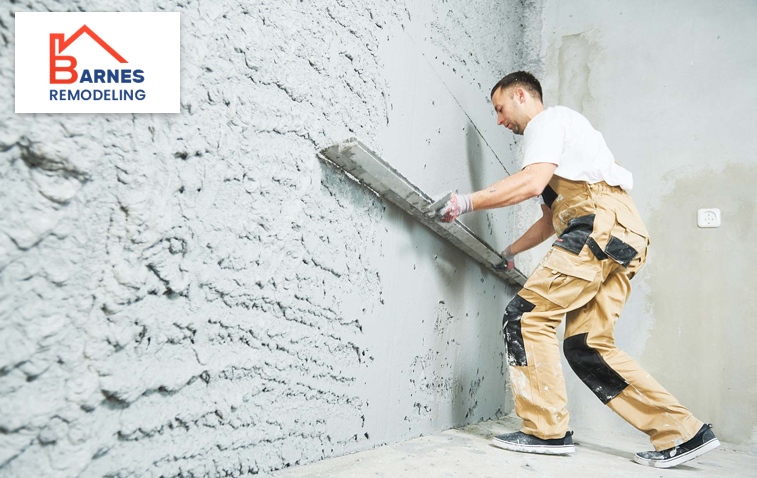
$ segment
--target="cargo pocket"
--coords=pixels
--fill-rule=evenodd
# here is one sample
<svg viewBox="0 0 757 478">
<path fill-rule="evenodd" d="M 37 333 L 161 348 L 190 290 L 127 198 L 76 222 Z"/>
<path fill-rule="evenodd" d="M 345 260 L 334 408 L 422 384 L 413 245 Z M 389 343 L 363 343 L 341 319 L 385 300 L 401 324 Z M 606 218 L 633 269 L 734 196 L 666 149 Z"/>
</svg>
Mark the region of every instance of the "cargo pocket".
<svg viewBox="0 0 757 478">
<path fill-rule="evenodd" d="M 562 308 L 568 308 L 594 279 L 599 271 L 578 258 L 562 250 L 553 248 L 544 262 L 529 278 L 524 287 Z"/>
<path fill-rule="evenodd" d="M 616 211 L 616 216 L 618 223 L 627 229 L 645 238 L 649 238 L 650 236 L 646 228 L 641 220 L 633 216 L 622 211 Z"/>
<path fill-rule="evenodd" d="M 593 227 L 595 218 L 595 214 L 582 216 L 573 218 L 568 221 L 568 225 L 553 244 L 554 247 L 558 247 L 577 255 L 579 254 L 586 243 L 589 236 L 593 231 Z"/>
<path fill-rule="evenodd" d="M 625 267 L 627 267 L 636 256 L 641 252 L 645 252 L 646 248 L 649 243 L 649 234 L 642 222 L 638 219 L 630 215 L 620 211 L 616 211 L 617 224 L 613 229 L 610 239 L 604 251 L 609 257 Z"/>
</svg>

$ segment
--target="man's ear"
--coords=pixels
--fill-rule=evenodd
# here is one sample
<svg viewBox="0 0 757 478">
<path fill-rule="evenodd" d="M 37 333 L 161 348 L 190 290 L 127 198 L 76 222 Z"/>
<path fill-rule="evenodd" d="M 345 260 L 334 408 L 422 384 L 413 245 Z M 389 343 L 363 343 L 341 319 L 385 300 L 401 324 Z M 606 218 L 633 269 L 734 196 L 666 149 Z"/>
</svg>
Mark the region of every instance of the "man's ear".
<svg viewBox="0 0 757 478">
<path fill-rule="evenodd" d="M 525 103 L 526 99 L 526 94 L 524 89 L 520 87 L 517 87 L 515 91 L 518 100 L 521 104 Z"/>
</svg>

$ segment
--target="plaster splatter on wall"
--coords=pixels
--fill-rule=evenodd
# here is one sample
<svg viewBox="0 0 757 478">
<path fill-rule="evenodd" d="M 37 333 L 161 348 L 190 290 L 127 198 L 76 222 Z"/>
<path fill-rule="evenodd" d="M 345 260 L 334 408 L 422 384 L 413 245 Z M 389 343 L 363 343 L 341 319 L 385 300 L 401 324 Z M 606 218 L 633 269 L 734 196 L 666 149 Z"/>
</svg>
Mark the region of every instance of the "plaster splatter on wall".
<svg viewBox="0 0 757 478">
<path fill-rule="evenodd" d="M 382 285 L 372 256 L 386 208 L 378 198 L 316 160 L 316 150 L 354 135 L 370 142 L 388 121 L 388 95 L 379 48 L 387 35 L 412 21 L 404 1 L 330 1 L 186 2 L 156 1 L 149 9 L 181 12 L 181 115 L 13 115 L 14 4 L 0 5 L 0 62 L 0 286 L 0 473 L 4 476 L 234 476 L 264 472 L 370 447 L 368 428 L 385 429 L 385 424 L 365 423 L 369 404 L 364 377 L 374 367 L 376 339 L 362 332 L 366 316 L 384 314 Z M 488 30 L 457 14 L 454 30 L 435 29 L 433 35 L 452 47 L 464 35 L 466 62 L 479 69 L 506 69 L 503 58 L 479 53 L 511 49 L 508 41 L 467 54 Z M 138 11 L 143 3 L 125 1 L 28 1 L 22 8 L 30 11 L 91 10 Z M 518 37 L 520 7 L 480 0 L 476 12 L 512 11 L 511 21 L 501 26 L 505 38 Z M 406 431 L 404 422 L 383 431 L 393 441 Z M 413 365 L 401 363 L 396 374 Z M 428 403 L 418 399 L 420 413 Z"/>
</svg>

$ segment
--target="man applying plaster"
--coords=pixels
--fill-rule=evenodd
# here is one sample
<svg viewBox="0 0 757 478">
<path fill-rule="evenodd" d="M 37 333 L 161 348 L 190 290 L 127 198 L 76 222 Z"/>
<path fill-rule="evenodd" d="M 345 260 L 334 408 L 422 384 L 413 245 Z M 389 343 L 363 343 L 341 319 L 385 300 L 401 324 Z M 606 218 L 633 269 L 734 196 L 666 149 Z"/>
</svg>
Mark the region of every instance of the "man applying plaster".
<svg viewBox="0 0 757 478">
<path fill-rule="evenodd" d="M 562 106 L 543 108 L 541 83 L 528 72 L 514 72 L 504 77 L 492 88 L 491 99 L 500 124 L 523 137 L 523 169 L 485 189 L 468 195 L 454 195 L 436 214 L 448 223 L 465 212 L 510 206 L 540 195 L 543 217 L 503 252 L 507 269 L 514 268 L 514 257 L 557 234 L 558 238 L 524 286 L 506 307 L 503 329 L 516 412 L 523 420 L 522 431 L 495 436 L 494 445 L 508 450 L 548 454 L 568 454 L 574 451 L 556 331 L 564 315 L 566 323 L 563 351 L 572 369 L 601 401 L 635 427 L 648 435 L 656 451 L 635 453 L 634 460 L 641 464 L 664 468 L 684 463 L 720 445 L 710 426 L 697 419 L 642 368 L 614 344 L 613 329 L 630 292 L 630 281 L 646 261 L 649 235 L 629 193 L 633 182 L 632 174 L 616 163 L 601 134 L 579 113 Z"/>
</svg>

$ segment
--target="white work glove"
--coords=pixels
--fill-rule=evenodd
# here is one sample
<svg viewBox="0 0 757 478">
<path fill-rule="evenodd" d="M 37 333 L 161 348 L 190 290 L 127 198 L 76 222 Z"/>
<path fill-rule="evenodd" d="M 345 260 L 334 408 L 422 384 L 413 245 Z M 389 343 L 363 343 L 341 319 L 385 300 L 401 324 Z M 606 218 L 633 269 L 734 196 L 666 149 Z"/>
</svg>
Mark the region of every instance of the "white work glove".
<svg viewBox="0 0 757 478">
<path fill-rule="evenodd" d="M 443 222 L 451 222 L 462 214 L 469 212 L 473 210 L 471 194 L 465 195 L 460 195 L 453 193 L 451 197 L 444 206 L 437 210 L 436 214 Z"/>
<path fill-rule="evenodd" d="M 508 246 L 501 254 L 504 260 L 502 267 L 505 271 L 508 271 L 514 269 L 514 260 L 515 254 L 513 254 L 511 250 L 511 246 Z"/>
</svg>

